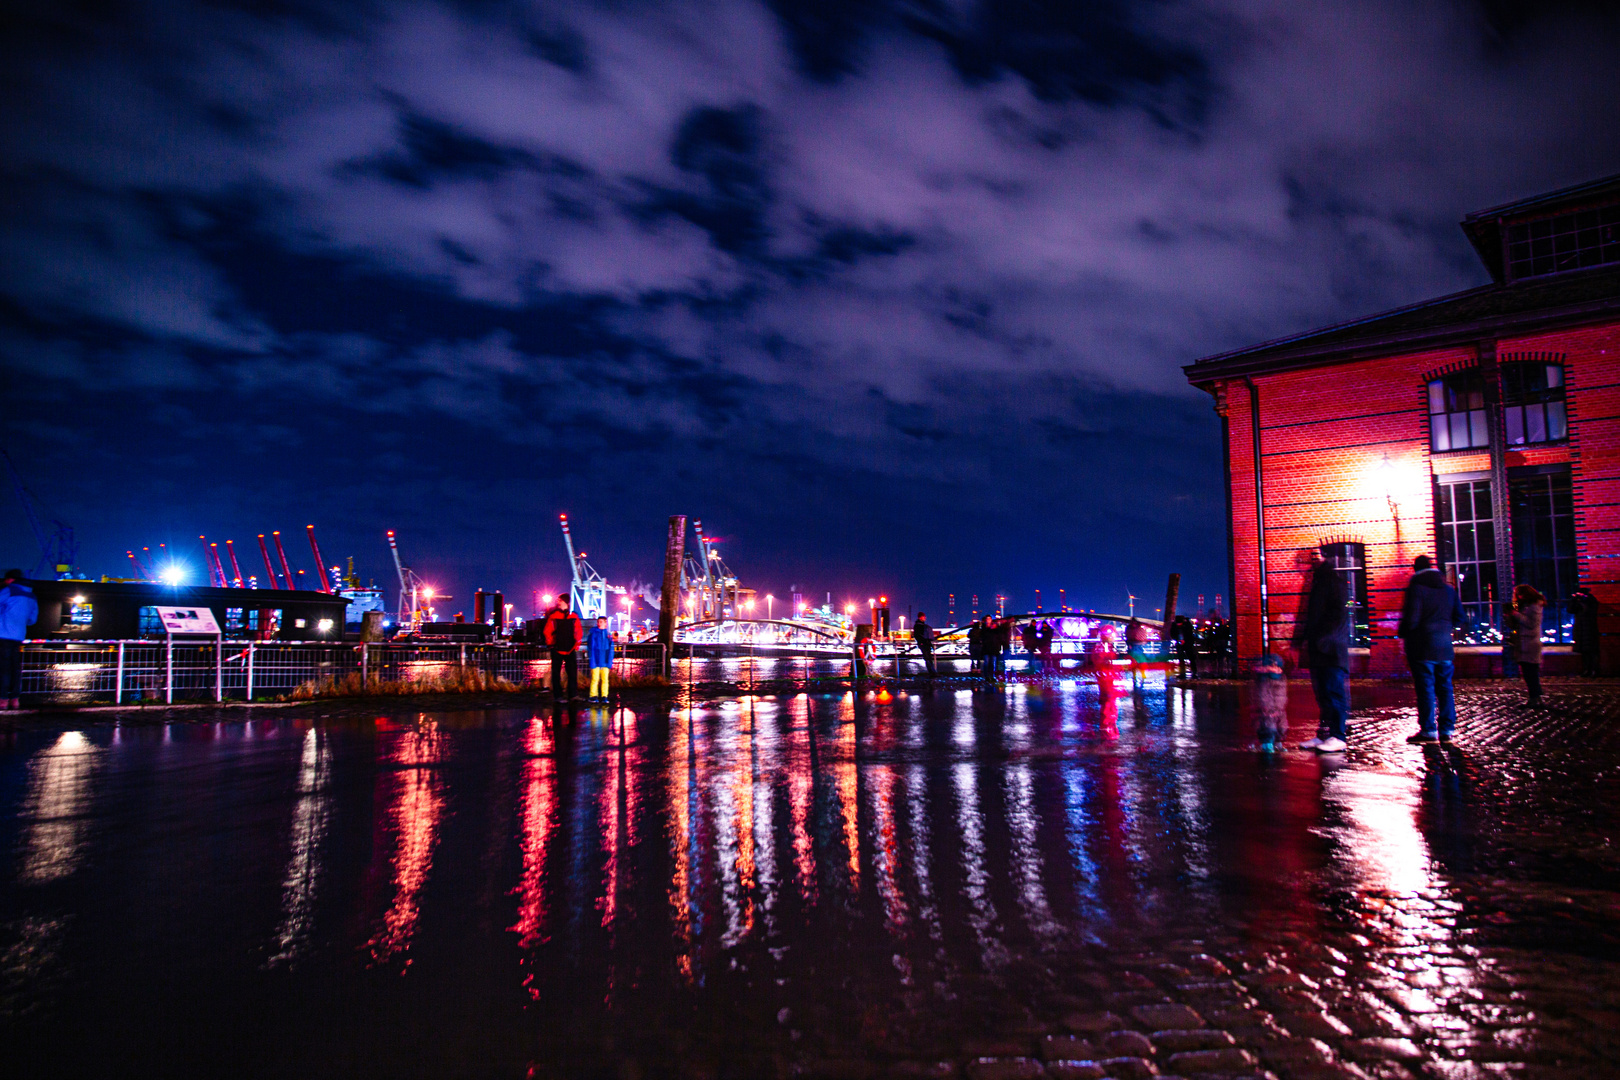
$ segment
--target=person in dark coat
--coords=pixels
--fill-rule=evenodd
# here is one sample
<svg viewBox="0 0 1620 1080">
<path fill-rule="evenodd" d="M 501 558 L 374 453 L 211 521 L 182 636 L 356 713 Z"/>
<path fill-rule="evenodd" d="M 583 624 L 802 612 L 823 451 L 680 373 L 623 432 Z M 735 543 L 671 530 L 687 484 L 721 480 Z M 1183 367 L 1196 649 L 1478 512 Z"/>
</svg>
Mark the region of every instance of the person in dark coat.
<svg viewBox="0 0 1620 1080">
<path fill-rule="evenodd" d="M 927 623 L 925 612 L 918 612 L 912 633 L 913 639 L 923 660 L 926 673 L 931 677 L 937 675 L 936 662 L 934 656 L 934 629 Z"/>
<path fill-rule="evenodd" d="M 1019 630 L 1019 637 L 1028 657 L 1027 669 L 1033 673 L 1041 670 L 1041 662 L 1039 636 L 1038 627 L 1032 622 L 1024 624 Z"/>
<path fill-rule="evenodd" d="M 1414 743 L 1450 742 L 1455 728 L 1456 716 L 1452 682 L 1454 667 L 1453 634 L 1466 626 L 1467 621 L 1456 590 L 1449 585 L 1430 557 L 1424 554 L 1414 561 L 1414 573 L 1406 586 L 1398 632 L 1405 644 L 1405 654 L 1417 694 L 1420 729 L 1406 741 Z"/>
<path fill-rule="evenodd" d="M 0 578 L 0 709 L 15 710 L 20 709 L 22 650 L 28 626 L 38 621 L 38 604 L 20 569 L 9 569 Z"/>
<path fill-rule="evenodd" d="M 1056 670 L 1053 661 L 1053 645 L 1055 637 L 1055 629 L 1049 621 L 1043 621 L 1039 630 L 1037 637 L 1043 672 L 1051 672 Z"/>
<path fill-rule="evenodd" d="M 1295 625 L 1292 642 L 1301 664 L 1308 668 L 1319 713 L 1317 737 L 1302 742 L 1301 748 L 1326 753 L 1340 753 L 1347 748 L 1349 635 L 1348 592 L 1344 580 L 1332 564 L 1314 552 L 1307 587 Z"/>
<path fill-rule="evenodd" d="M 1598 675 L 1599 644 L 1598 621 L 1599 603 L 1594 595 L 1584 586 L 1579 586 L 1571 596 L 1569 606 L 1573 619 L 1573 642 L 1575 650 L 1581 661 L 1581 675 L 1590 677 Z"/>
<path fill-rule="evenodd" d="M 1542 695 L 1540 675 L 1543 648 L 1541 639 L 1545 597 L 1529 583 L 1521 583 L 1513 591 L 1513 609 L 1506 616 L 1515 632 L 1519 665 L 1528 693 L 1528 705 L 1532 707 L 1541 705 Z"/>
<path fill-rule="evenodd" d="M 1196 629 L 1190 618 L 1183 615 L 1175 618 L 1172 624 L 1172 632 L 1177 660 L 1187 665 L 1190 677 L 1198 677 Z"/>
<path fill-rule="evenodd" d="M 967 633 L 967 642 L 970 661 L 970 673 L 977 672 L 982 672 L 986 648 L 986 632 L 983 622 L 976 619 L 970 626 Z"/>
</svg>

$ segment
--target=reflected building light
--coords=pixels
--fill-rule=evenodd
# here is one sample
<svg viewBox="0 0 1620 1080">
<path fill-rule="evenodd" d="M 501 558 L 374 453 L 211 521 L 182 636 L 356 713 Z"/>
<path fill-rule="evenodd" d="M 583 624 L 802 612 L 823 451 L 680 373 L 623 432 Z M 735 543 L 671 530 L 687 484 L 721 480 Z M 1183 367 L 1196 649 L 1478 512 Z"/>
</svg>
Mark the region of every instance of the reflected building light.
<svg viewBox="0 0 1620 1080">
<path fill-rule="evenodd" d="M 1418 784 L 1410 776 L 1340 770 L 1327 781 L 1324 793 L 1343 807 L 1349 828 L 1337 850 L 1364 889 L 1396 895 L 1410 895 L 1432 887 L 1428 844 L 1417 826 Z"/>
<path fill-rule="evenodd" d="M 20 818 L 29 823 L 23 844 L 24 857 L 21 877 L 24 882 L 39 884 L 57 880 L 71 874 L 81 857 L 92 796 L 90 778 L 103 753 L 82 732 L 72 731 L 61 734 L 51 746 L 37 753 L 29 764 L 28 790 Z"/>
<path fill-rule="evenodd" d="M 931 874 L 932 835 L 927 803 L 928 771 L 921 764 L 908 767 L 906 782 L 908 820 L 912 842 L 911 859 L 917 885 L 917 906 L 919 918 L 927 925 L 930 938 L 937 942 L 943 941 L 943 932 Z"/>
<path fill-rule="evenodd" d="M 1027 923 L 1036 936 L 1046 941 L 1054 941 L 1062 929 L 1053 916 L 1045 894 L 1042 864 L 1037 836 L 1039 823 L 1034 804 L 1032 771 L 1028 763 L 1021 763 L 1007 768 L 1005 788 L 1016 890 Z"/>
<path fill-rule="evenodd" d="M 981 962 L 989 969 L 998 968 L 1005 957 L 1005 947 L 991 935 L 997 920 L 996 910 L 989 894 L 983 814 L 979 802 L 976 771 L 978 763 L 965 761 L 952 766 L 951 773 L 956 793 L 958 825 L 961 831 L 964 887 L 963 891 L 969 902 L 968 920 L 974 932 L 979 948 Z"/>
<path fill-rule="evenodd" d="M 435 721 L 421 720 L 418 729 L 399 734 L 391 758 L 400 767 L 389 772 L 385 781 L 393 784 L 394 792 L 387 820 L 398 841 L 394 861 L 394 900 L 369 944 L 373 961 L 380 963 L 408 950 L 417 928 L 421 892 L 430 873 L 444 807 L 442 779 L 437 768 L 443 749 L 443 738 Z"/>
<path fill-rule="evenodd" d="M 522 869 L 516 892 L 518 899 L 517 920 L 508 930 L 518 935 L 520 947 L 530 948 L 547 940 L 547 854 L 557 827 L 555 789 L 556 781 L 552 742 L 544 720 L 538 715 L 530 720 L 525 742 L 527 758 L 522 771 L 522 802 L 520 810 Z M 530 986 L 531 996 L 539 993 Z"/>
<path fill-rule="evenodd" d="M 909 921 L 906 905 L 899 884 L 900 870 L 899 845 L 894 811 L 896 776 L 892 765 L 881 765 L 868 770 L 867 799 L 873 831 L 870 862 L 875 887 L 884 907 L 886 929 L 896 937 L 902 935 Z"/>
<path fill-rule="evenodd" d="M 282 922 L 277 935 L 276 952 L 270 961 L 271 966 L 290 963 L 307 947 L 312 928 L 320 867 L 320 856 L 328 829 L 330 813 L 330 750 L 313 728 L 305 733 L 301 756 L 298 785 L 299 797 L 294 811 L 288 868 L 283 883 Z"/>
<path fill-rule="evenodd" d="M 848 866 L 851 896 L 858 896 L 860 891 L 861 866 L 858 818 L 858 800 L 859 775 L 856 763 L 856 744 L 857 732 L 853 694 L 849 694 L 840 702 L 839 713 L 838 736 L 830 755 L 832 759 L 831 772 L 843 822 L 844 841 L 848 852 Z"/>
</svg>

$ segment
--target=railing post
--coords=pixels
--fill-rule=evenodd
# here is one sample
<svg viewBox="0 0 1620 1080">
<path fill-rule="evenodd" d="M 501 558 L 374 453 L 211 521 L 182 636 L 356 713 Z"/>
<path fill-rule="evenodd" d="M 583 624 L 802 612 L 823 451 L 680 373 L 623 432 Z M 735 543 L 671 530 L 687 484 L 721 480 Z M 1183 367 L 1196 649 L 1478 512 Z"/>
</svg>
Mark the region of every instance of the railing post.
<svg viewBox="0 0 1620 1080">
<path fill-rule="evenodd" d="M 216 671 L 215 702 L 223 702 L 223 635 L 216 635 Z"/>
<path fill-rule="evenodd" d="M 166 704 L 172 704 L 173 694 L 173 648 L 174 640 L 172 633 L 166 636 L 165 688 L 165 698 Z"/>
<path fill-rule="evenodd" d="M 464 642 L 459 646 L 460 666 L 464 668 L 466 665 L 466 646 Z"/>
<path fill-rule="evenodd" d="M 256 643 L 250 641 L 247 648 L 246 669 L 246 680 L 245 695 L 248 702 L 253 701 L 254 681 L 254 664 Z"/>
<path fill-rule="evenodd" d="M 119 641 L 117 645 L 117 652 L 115 698 L 115 704 L 121 704 L 124 680 L 125 658 L 125 642 Z"/>
<path fill-rule="evenodd" d="M 368 673 L 369 643 L 362 642 L 360 647 L 361 649 L 361 659 L 360 670 L 362 677 L 362 690 L 368 685 Z"/>
</svg>

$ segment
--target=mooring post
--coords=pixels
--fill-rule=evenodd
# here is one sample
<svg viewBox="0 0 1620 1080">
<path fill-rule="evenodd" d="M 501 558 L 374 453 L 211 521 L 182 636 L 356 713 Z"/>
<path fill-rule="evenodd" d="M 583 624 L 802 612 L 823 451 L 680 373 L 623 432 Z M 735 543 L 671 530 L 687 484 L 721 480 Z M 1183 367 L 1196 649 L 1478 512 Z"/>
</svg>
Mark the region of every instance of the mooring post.
<svg viewBox="0 0 1620 1080">
<path fill-rule="evenodd" d="M 682 515 L 670 515 L 665 564 L 660 601 L 660 615 L 658 640 L 665 648 L 664 657 L 666 668 L 663 674 L 668 678 L 673 654 L 674 634 L 679 603 L 679 589 L 684 559 L 684 541 L 686 529 L 686 517 Z"/>
<path fill-rule="evenodd" d="M 1170 573 L 1168 580 L 1161 632 L 1161 658 L 1168 661 L 1171 651 L 1171 633 L 1179 591 L 1180 573 Z"/>
</svg>

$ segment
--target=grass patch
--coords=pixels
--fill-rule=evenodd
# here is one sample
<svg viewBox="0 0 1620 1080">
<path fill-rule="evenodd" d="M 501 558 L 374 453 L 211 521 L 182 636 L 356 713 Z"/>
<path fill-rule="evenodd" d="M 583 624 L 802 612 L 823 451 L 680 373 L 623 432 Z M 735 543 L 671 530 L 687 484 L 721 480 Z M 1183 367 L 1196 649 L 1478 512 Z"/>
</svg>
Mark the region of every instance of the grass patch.
<svg viewBox="0 0 1620 1080">
<path fill-rule="evenodd" d="M 303 683 L 282 699 L 297 701 L 331 698 L 393 696 L 412 696 L 428 694 L 468 694 L 515 693 L 523 689 L 520 685 L 474 667 L 457 665 L 435 675 L 413 680 L 386 680 L 374 675 L 363 679 L 359 672 L 352 672 L 344 676 Z"/>
</svg>

